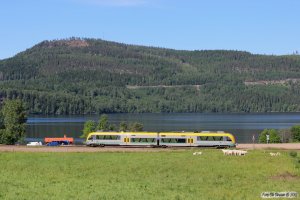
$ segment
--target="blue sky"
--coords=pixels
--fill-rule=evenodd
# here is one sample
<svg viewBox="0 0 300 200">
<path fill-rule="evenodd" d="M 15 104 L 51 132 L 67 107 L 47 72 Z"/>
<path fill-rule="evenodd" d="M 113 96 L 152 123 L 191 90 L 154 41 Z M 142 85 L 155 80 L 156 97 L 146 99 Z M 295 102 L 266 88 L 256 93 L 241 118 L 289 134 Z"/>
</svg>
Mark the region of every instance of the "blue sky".
<svg viewBox="0 0 300 200">
<path fill-rule="evenodd" d="M 2 0 L 0 4 L 0 59 L 10 57 L 44 40 L 67 38 L 71 36 L 97 38 L 125 43 L 189 50 L 216 49 L 241 50 L 249 51 L 253 53 L 282 55 L 300 51 L 300 0 L 294 0 Z"/>
</svg>

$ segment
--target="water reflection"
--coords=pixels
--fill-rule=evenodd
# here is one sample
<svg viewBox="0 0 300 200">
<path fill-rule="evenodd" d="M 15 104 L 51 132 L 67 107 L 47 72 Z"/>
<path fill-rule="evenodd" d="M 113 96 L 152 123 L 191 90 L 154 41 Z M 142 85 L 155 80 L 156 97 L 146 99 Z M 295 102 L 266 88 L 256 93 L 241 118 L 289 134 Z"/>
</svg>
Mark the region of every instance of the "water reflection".
<svg viewBox="0 0 300 200">
<path fill-rule="evenodd" d="M 108 114 L 109 121 L 117 125 L 122 121 L 131 122 L 137 121 L 143 123 L 145 131 L 223 131 L 227 131 L 232 133 L 236 136 L 238 143 L 242 143 L 251 142 L 253 133 L 257 139 L 259 133 L 266 128 L 270 128 L 281 129 L 288 128 L 300 122 L 300 113 L 286 113 L 240 114 L 230 114 L 184 113 L 170 113 L 168 114 Z M 28 120 L 27 131 L 27 138 L 61 137 L 65 134 L 68 136 L 78 138 L 82 133 L 83 125 L 86 120 L 93 120 L 98 121 L 99 117 L 94 115 L 92 116 L 30 116 Z"/>
</svg>

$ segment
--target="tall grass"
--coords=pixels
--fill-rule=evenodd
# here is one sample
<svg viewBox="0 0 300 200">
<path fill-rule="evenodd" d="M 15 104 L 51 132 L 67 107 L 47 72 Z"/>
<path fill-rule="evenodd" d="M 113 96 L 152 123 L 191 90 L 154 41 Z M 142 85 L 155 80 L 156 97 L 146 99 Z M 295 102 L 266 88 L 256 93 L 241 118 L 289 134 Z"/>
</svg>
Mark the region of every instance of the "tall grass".
<svg viewBox="0 0 300 200">
<path fill-rule="evenodd" d="M 300 179 L 273 179 L 272 177 L 286 172 L 299 175 L 299 169 L 295 168 L 292 158 L 285 153 L 278 157 L 272 157 L 263 151 L 253 151 L 245 156 L 238 157 L 230 156 L 224 156 L 220 150 L 202 150 L 203 154 L 199 156 L 192 156 L 192 150 L 184 151 L 158 152 L 114 153 L 14 153 L 0 153 L 0 199 L 129 199 L 249 199 L 260 199 L 261 192 L 268 191 L 295 191 L 300 192 Z"/>
</svg>

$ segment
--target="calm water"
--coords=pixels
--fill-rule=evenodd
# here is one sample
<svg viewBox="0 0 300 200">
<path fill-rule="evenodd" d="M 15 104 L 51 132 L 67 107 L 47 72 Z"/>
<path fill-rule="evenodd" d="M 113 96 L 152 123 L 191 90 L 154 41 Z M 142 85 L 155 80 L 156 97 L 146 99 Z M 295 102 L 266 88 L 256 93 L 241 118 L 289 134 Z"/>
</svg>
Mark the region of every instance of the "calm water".
<svg viewBox="0 0 300 200">
<path fill-rule="evenodd" d="M 252 142 L 252 137 L 253 133 L 257 137 L 260 132 L 265 128 L 284 129 L 300 123 L 300 113 L 285 113 L 251 114 L 229 114 L 177 113 L 171 113 L 169 114 L 108 114 L 109 120 L 110 122 L 118 125 L 121 121 L 132 122 L 138 121 L 144 124 L 144 130 L 147 131 L 221 131 L 227 131 L 234 134 L 238 143 L 247 143 Z M 78 139 L 75 141 L 80 142 L 79 136 L 82 134 L 83 125 L 86 120 L 93 120 L 98 121 L 99 116 L 42 116 L 30 116 L 28 119 L 26 136 L 28 141 L 41 140 L 45 137 L 61 137 L 65 134 Z"/>
</svg>

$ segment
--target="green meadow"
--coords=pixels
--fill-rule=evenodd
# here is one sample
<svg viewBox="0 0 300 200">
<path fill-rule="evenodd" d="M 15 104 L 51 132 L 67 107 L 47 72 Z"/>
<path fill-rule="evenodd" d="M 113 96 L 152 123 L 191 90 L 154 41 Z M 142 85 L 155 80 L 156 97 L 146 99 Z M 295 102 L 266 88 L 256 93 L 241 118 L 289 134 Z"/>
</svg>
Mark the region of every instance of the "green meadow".
<svg viewBox="0 0 300 200">
<path fill-rule="evenodd" d="M 288 152 L 281 152 L 281 156 L 271 157 L 268 151 L 261 150 L 251 151 L 245 156 L 224 156 L 220 150 L 210 149 L 196 149 L 202 151 L 202 155 L 196 156 L 192 155 L 194 150 L 182 150 L 154 152 L 108 152 L 86 153 L 42 153 L 0 152 L 0 199 L 123 199 L 133 199 L 137 200 L 144 199 L 214 199 L 261 199 L 261 193 L 267 191 L 295 191 L 300 193 L 300 171 L 295 162 L 295 158 L 290 157 Z"/>
</svg>

